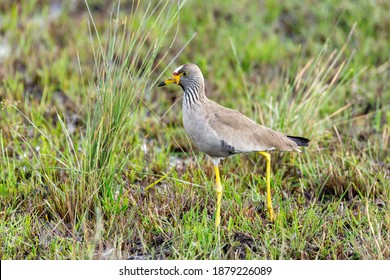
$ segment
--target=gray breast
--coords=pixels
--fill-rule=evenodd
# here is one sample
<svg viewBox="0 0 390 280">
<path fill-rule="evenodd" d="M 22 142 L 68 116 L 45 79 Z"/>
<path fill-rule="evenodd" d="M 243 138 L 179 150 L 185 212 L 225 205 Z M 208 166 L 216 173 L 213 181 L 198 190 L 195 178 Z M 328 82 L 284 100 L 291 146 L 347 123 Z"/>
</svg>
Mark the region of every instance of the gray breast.
<svg viewBox="0 0 390 280">
<path fill-rule="evenodd" d="M 208 118 L 204 115 L 206 115 L 202 108 L 197 109 L 196 108 L 190 109 L 183 110 L 183 120 L 184 128 L 186 132 L 190 139 L 197 148 L 201 151 L 207 154 L 212 157 L 226 157 L 236 153 L 235 147 L 230 143 L 225 140 L 221 139 L 214 129 L 210 126 Z"/>
</svg>

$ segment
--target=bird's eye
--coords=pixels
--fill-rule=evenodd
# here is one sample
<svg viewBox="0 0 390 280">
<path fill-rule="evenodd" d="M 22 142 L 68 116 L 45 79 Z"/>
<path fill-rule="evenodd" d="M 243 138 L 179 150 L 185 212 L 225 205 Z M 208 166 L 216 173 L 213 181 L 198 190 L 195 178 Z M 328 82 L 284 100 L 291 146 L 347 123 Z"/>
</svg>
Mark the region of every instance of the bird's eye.
<svg viewBox="0 0 390 280">
<path fill-rule="evenodd" d="M 183 72 L 183 76 L 187 76 L 187 72 Z"/>
</svg>

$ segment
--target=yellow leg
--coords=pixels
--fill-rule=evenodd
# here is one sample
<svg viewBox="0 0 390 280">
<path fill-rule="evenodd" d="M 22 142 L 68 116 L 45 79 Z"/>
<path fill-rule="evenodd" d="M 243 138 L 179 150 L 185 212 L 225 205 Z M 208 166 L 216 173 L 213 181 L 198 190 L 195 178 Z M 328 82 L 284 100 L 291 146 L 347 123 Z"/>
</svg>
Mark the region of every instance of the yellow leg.
<svg viewBox="0 0 390 280">
<path fill-rule="evenodd" d="M 270 155 L 268 152 L 259 152 L 259 154 L 266 158 L 266 180 L 267 198 L 267 206 L 269 214 L 270 221 L 274 222 L 274 211 L 272 205 L 271 197 L 270 180 L 271 159 Z"/>
<path fill-rule="evenodd" d="M 217 229 L 220 224 L 220 219 L 221 221 L 220 214 L 221 203 L 222 193 L 222 185 L 220 179 L 219 170 L 218 165 L 214 165 L 214 169 L 216 180 L 216 185 L 217 203 L 216 209 L 215 224 Z"/>
</svg>

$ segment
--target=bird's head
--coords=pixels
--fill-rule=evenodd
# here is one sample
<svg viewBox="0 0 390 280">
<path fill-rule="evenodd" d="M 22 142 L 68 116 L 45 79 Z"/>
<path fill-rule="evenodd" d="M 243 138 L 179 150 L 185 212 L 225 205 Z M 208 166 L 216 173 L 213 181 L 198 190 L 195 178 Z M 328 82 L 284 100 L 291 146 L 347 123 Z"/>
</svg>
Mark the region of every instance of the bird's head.
<svg viewBox="0 0 390 280">
<path fill-rule="evenodd" d="M 181 86 L 184 90 L 189 87 L 190 87 L 194 84 L 204 83 L 203 76 L 198 66 L 194 64 L 185 64 L 181 66 L 180 66 L 174 70 L 173 75 L 172 77 L 162 82 L 158 85 L 160 87 L 171 84 L 176 84 Z"/>
</svg>

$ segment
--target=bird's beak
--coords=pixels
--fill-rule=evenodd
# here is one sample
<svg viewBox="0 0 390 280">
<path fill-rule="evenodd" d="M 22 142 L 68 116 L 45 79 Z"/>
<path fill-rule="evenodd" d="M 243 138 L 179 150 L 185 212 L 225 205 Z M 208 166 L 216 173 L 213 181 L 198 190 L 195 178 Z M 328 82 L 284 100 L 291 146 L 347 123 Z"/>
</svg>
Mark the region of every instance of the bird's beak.
<svg viewBox="0 0 390 280">
<path fill-rule="evenodd" d="M 173 72 L 173 76 L 170 78 L 162 82 L 157 86 L 160 87 L 170 84 L 177 84 L 177 86 L 180 82 L 180 74 L 174 73 Z"/>
</svg>

